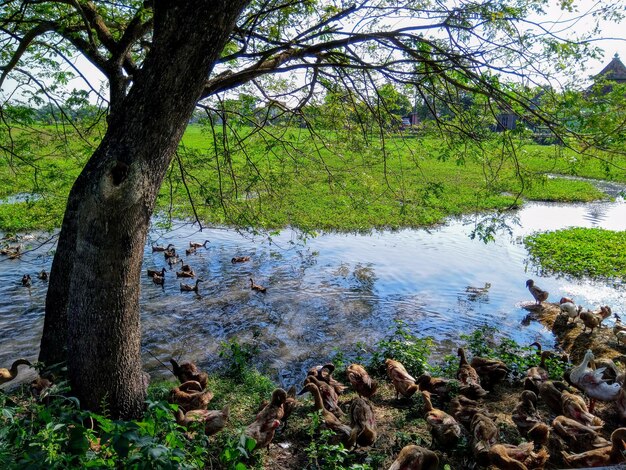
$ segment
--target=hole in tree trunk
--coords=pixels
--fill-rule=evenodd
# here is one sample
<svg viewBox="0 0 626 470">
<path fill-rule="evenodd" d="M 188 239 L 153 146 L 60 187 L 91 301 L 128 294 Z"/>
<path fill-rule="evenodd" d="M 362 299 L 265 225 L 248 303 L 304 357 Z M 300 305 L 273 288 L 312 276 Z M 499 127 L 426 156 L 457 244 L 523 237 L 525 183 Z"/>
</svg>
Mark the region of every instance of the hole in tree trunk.
<svg viewBox="0 0 626 470">
<path fill-rule="evenodd" d="M 112 168 L 111 173 L 114 186 L 118 186 L 125 180 L 128 175 L 129 170 L 129 166 L 125 163 L 120 161 L 117 161 L 115 166 Z"/>
</svg>

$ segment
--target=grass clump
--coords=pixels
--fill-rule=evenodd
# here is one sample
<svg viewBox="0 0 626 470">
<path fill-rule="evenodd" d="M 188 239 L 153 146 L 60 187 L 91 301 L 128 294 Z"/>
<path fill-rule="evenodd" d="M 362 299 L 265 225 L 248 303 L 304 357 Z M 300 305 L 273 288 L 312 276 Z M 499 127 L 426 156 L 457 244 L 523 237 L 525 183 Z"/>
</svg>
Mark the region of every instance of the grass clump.
<svg viewBox="0 0 626 470">
<path fill-rule="evenodd" d="M 525 238 L 524 242 L 534 262 L 538 263 L 542 270 L 552 273 L 571 275 L 577 277 L 604 278 L 626 280 L 626 231 L 614 231 L 597 228 L 570 228 L 568 229 L 538 233 Z"/>
</svg>

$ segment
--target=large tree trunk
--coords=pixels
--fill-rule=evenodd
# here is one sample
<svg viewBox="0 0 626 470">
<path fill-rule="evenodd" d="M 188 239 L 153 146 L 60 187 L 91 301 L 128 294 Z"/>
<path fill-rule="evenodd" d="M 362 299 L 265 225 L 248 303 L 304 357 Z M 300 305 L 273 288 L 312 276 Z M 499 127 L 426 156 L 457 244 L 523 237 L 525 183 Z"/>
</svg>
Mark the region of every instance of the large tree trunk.
<svg viewBox="0 0 626 470">
<path fill-rule="evenodd" d="M 166 1 L 155 0 L 154 32 L 152 48 L 128 95 L 110 116 L 108 129 L 101 143 L 72 188 L 51 273 L 40 358 L 49 364 L 67 358 L 68 372 L 73 392 L 84 407 L 95 411 L 105 406 L 113 416 L 128 418 L 142 414 L 145 395 L 140 353 L 139 283 L 143 252 L 150 220 L 161 183 L 206 80 L 234 25 L 235 20 L 248 0 L 202 0 Z"/>
</svg>

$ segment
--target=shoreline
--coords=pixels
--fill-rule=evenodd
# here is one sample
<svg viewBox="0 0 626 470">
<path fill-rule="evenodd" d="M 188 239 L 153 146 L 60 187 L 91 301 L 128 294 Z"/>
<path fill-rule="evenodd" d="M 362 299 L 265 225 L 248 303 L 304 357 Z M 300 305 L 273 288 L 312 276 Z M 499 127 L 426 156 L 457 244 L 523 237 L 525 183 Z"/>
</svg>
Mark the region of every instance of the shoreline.
<svg viewBox="0 0 626 470">
<path fill-rule="evenodd" d="M 561 315 L 559 305 L 555 303 L 543 302 L 542 305 L 528 304 L 521 307 L 530 312 L 531 319 L 538 321 L 553 333 L 557 346 L 570 356 L 570 362 L 575 365 L 582 360 L 587 349 L 591 349 L 596 358 L 617 359 L 626 364 L 626 346 L 618 343 L 617 339 L 608 325 L 604 325 L 594 329 L 593 333 L 583 332 L 584 326 L 577 318 L 573 323 L 567 315 Z"/>
</svg>

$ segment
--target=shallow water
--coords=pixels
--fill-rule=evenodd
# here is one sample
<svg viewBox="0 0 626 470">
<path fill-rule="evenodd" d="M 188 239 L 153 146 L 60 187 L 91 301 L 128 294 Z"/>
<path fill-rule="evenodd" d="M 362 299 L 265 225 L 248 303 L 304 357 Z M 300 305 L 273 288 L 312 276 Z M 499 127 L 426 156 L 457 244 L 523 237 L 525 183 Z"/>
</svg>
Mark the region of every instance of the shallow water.
<svg viewBox="0 0 626 470">
<path fill-rule="evenodd" d="M 296 380 L 311 363 L 326 360 L 336 347 L 354 352 L 357 343 L 372 345 L 393 329 L 393 320 L 403 320 L 420 335 L 436 337 L 440 354 L 451 353 L 460 333 L 469 332 L 482 323 L 497 326 L 502 333 L 524 344 L 538 340 L 550 347 L 554 342 L 553 335 L 537 322 L 524 322 L 527 313 L 520 305 L 532 299 L 525 286 L 526 279 L 534 278 L 539 286 L 549 291 L 552 302 L 566 294 L 591 309 L 605 303 L 621 314 L 626 300 L 626 286 L 538 275 L 521 241 L 523 236 L 538 230 L 551 230 L 571 226 L 598 227 L 626 231 L 626 205 L 620 197 L 616 201 L 581 204 L 554 204 L 530 203 L 506 217 L 512 233 L 500 232 L 495 243 L 485 244 L 468 236 L 482 216 L 460 218 L 434 229 L 375 232 L 370 235 L 327 234 L 302 242 L 288 229 L 269 241 L 264 237 L 251 238 L 223 228 L 199 231 L 187 223 L 168 231 L 153 229 L 145 250 L 144 269 L 167 267 L 162 253 L 151 251 L 151 245 L 173 243 L 182 254 L 190 241 L 209 239 L 211 243 L 185 259 L 205 282 L 200 284 L 200 295 L 181 292 L 174 271 L 167 271 L 165 288 L 154 285 L 146 275 L 141 280 L 141 296 L 144 362 L 153 375 L 166 372 L 154 356 L 165 362 L 173 355 L 194 361 L 209 369 L 217 363 L 219 342 L 232 338 L 258 344 L 261 359 L 286 385 Z M 0 259 L 0 364 L 4 366 L 19 356 L 35 360 L 43 322 L 46 282 L 35 278 L 40 269 L 49 269 L 54 247 L 53 241 L 42 244 L 40 239 L 22 241 L 24 247 L 34 249 L 17 260 Z M 249 290 L 250 277 L 268 288 L 266 295 Z M 21 287 L 22 274 L 30 273 L 34 281 L 31 289 Z M 235 265 L 229 261 L 240 254 L 250 256 L 252 261 Z"/>
</svg>

